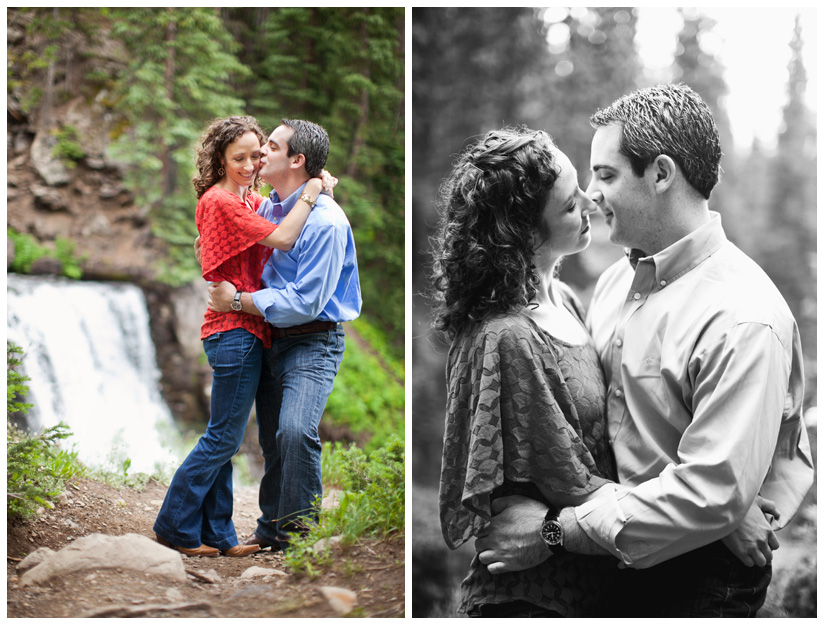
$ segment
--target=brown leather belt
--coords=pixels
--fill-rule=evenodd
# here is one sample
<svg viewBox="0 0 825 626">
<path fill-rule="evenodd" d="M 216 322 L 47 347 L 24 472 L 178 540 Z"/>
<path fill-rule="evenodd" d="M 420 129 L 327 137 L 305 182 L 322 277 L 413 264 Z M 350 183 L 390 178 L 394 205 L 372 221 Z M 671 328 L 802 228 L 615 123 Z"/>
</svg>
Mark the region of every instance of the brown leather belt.
<svg viewBox="0 0 825 626">
<path fill-rule="evenodd" d="M 279 328 L 272 326 L 272 339 L 274 340 L 283 338 L 288 336 L 292 336 L 323 332 L 335 330 L 338 326 L 338 322 L 320 321 L 314 321 L 303 324 L 285 328 Z"/>
</svg>

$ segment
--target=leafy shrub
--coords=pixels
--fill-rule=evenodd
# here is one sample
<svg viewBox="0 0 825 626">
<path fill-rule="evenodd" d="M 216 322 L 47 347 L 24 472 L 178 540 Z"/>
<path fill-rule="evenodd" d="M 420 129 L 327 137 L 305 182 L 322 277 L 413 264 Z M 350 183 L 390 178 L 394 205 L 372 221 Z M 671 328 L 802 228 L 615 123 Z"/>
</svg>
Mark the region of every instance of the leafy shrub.
<svg viewBox="0 0 825 626">
<path fill-rule="evenodd" d="M 325 483 L 334 482 L 344 489 L 337 507 L 320 512 L 318 523 L 313 525 L 309 518 L 305 520 L 310 530 L 305 537 L 296 537 L 285 557 L 286 564 L 293 570 L 314 577 L 319 573 L 317 569 L 329 563 L 328 554 L 316 553 L 313 547 L 320 539 L 341 536 L 341 545 L 345 547 L 364 537 L 385 536 L 403 532 L 405 517 L 405 472 L 403 440 L 394 435 L 381 447 L 368 456 L 364 451 L 353 445 L 346 449 L 326 447 L 324 462 L 330 464 L 333 474 L 325 473 Z"/>
<path fill-rule="evenodd" d="M 9 270 L 16 273 L 26 274 L 30 273 L 34 262 L 42 258 L 54 258 L 62 264 L 62 272 L 64 276 L 74 279 L 80 279 L 83 273 L 79 263 L 83 260 L 77 258 L 75 254 L 75 242 L 59 237 L 55 241 L 55 249 L 51 250 L 41 245 L 32 237 L 24 233 L 20 233 L 11 228 L 7 228 L 7 236 L 12 242 L 14 246 L 14 258 Z"/>
<path fill-rule="evenodd" d="M 86 154 L 79 142 L 77 131 L 72 125 L 66 125 L 52 132 L 58 141 L 52 150 L 53 156 L 60 159 L 68 168 L 74 168 L 77 162 L 84 158 Z"/>
<path fill-rule="evenodd" d="M 11 423 L 10 418 L 15 413 L 25 413 L 31 405 L 20 400 L 27 390 L 26 379 L 15 369 L 22 363 L 16 356 L 22 352 L 18 346 L 7 344 L 7 517 L 22 519 L 36 516 L 38 507 L 54 508 L 51 499 L 62 493 L 66 481 L 77 475 L 83 475 L 85 471 L 78 461 L 76 453 L 60 450 L 56 445 L 58 441 L 72 435 L 63 422 L 38 434 L 29 433 Z"/>
</svg>

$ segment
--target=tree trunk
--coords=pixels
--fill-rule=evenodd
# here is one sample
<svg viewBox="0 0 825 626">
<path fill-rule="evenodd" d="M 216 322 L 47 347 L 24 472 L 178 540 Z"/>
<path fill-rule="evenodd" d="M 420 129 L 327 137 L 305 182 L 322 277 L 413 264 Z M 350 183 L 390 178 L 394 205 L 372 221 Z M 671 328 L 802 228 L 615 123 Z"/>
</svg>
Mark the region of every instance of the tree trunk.
<svg viewBox="0 0 825 626">
<path fill-rule="evenodd" d="M 363 135 L 369 116 L 369 93 L 366 88 L 362 90 L 359 103 L 360 115 L 355 127 L 353 137 L 346 174 L 351 178 L 355 178 L 357 174 L 358 168 L 356 164 L 356 158 L 360 149 L 364 146 L 365 142 Z M 367 19 L 362 20 L 360 36 L 362 49 L 368 51 L 368 38 Z M 365 54 L 363 74 L 368 80 L 371 78 L 370 60 L 367 52 Z M 370 10 L 366 8 L 361 9 L 366 15 Z"/>
<path fill-rule="evenodd" d="M 167 24 L 165 41 L 167 45 L 167 55 L 164 82 L 166 90 L 166 97 L 170 102 L 174 102 L 175 56 L 175 41 L 177 33 L 176 23 L 170 13 L 170 18 Z M 163 164 L 163 171 L 162 188 L 165 195 L 170 195 L 175 192 L 176 180 L 176 165 L 172 155 L 173 146 L 169 145 L 168 139 L 164 138 L 163 143 L 163 152 L 161 157 Z M 171 12 L 175 9 L 167 9 Z"/>
</svg>

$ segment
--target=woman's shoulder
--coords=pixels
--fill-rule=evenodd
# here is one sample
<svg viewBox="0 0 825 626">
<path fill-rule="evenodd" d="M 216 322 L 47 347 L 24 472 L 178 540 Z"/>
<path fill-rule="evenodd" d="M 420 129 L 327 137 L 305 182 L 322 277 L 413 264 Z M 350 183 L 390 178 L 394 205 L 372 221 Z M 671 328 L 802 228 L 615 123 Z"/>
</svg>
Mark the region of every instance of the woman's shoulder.
<svg viewBox="0 0 825 626">
<path fill-rule="evenodd" d="M 507 314 L 492 316 L 466 326 L 456 337 L 453 343 L 454 349 L 473 350 L 481 348 L 485 352 L 497 351 L 506 352 L 517 350 L 526 343 L 531 344 L 537 342 L 539 338 L 537 334 L 535 325 L 529 317 L 522 313 Z"/>
</svg>

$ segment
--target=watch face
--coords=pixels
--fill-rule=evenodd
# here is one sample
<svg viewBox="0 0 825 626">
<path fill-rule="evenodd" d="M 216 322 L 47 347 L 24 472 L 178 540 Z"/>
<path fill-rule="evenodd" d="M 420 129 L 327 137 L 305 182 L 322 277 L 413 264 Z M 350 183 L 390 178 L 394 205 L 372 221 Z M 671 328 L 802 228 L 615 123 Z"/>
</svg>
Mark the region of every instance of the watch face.
<svg viewBox="0 0 825 626">
<path fill-rule="evenodd" d="M 560 524 L 555 520 L 549 520 L 544 522 L 541 531 L 541 535 L 546 544 L 552 546 L 557 546 L 561 544 L 562 540 L 562 529 Z"/>
<path fill-rule="evenodd" d="M 240 311 L 242 310 L 242 306 L 240 302 L 233 301 L 231 304 L 231 308 L 236 311 Z"/>
</svg>

